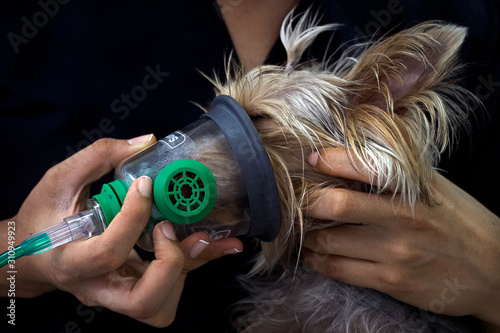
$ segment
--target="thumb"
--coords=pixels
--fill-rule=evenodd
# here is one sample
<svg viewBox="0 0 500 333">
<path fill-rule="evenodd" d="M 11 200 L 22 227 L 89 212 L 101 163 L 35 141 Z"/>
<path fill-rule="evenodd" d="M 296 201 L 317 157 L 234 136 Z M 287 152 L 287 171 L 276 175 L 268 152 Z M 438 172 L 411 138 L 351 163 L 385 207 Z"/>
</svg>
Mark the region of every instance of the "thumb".
<svg viewBox="0 0 500 333">
<path fill-rule="evenodd" d="M 154 245 L 155 257 L 158 260 L 169 260 L 174 256 L 181 256 L 183 261 L 184 256 L 179 246 L 175 232 L 171 222 L 167 221 L 164 221 L 157 224 L 153 232 L 153 241 Z"/>
<path fill-rule="evenodd" d="M 133 182 L 129 189 L 121 210 L 114 218 L 101 235 L 89 239 L 85 241 L 71 243 L 59 250 L 55 249 L 53 253 L 59 251 L 57 255 L 57 266 L 60 271 L 62 266 L 70 275 L 76 274 L 80 279 L 99 275 L 122 266 L 129 256 L 129 255 L 150 217 L 152 200 L 152 182 L 150 178 L 146 176 L 142 176 Z"/>
<path fill-rule="evenodd" d="M 77 187 L 84 187 L 93 183 L 114 169 L 123 160 L 156 142 L 156 139 L 153 134 L 148 134 L 128 140 L 121 140 L 106 138 L 98 140 L 91 145 L 73 155 L 67 159 L 55 166 L 57 174 L 61 175 Z"/>
</svg>

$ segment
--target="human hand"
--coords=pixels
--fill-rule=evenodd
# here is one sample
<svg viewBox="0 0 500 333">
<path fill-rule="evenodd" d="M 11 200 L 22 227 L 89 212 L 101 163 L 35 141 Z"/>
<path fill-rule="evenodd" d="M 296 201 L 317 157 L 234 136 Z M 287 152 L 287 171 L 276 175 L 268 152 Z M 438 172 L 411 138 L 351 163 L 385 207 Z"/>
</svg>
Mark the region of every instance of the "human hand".
<svg viewBox="0 0 500 333">
<path fill-rule="evenodd" d="M 193 234 L 179 243 L 169 222 L 157 224 L 153 233 L 156 259 L 150 262 L 141 260 L 133 248 L 149 218 L 152 201 L 152 181 L 147 177 L 141 177 L 131 185 L 120 213 L 115 217 L 103 234 L 84 241 L 75 241 L 41 254 L 20 259 L 16 263 L 16 297 L 34 297 L 56 288 L 70 292 L 88 306 L 102 306 L 155 326 L 167 326 L 174 318 L 186 275 L 191 270 L 211 260 L 242 249 L 242 243 L 234 238 L 226 239 L 209 244 L 209 236 L 203 233 Z M 59 222 L 65 217 L 84 209 L 89 193 L 90 184 L 115 168 L 120 161 L 155 142 L 154 136 L 144 136 L 131 141 L 106 139 L 100 140 L 49 170 L 26 199 L 18 213 L 12 220 L 16 222 L 16 238 L 23 239 L 31 234 Z"/>
<path fill-rule="evenodd" d="M 327 191 L 306 214 L 314 218 L 362 225 L 349 224 L 309 232 L 304 239 L 304 255 L 306 263 L 321 274 L 346 283 L 378 290 L 406 303 L 431 311 L 455 316 L 472 315 L 480 319 L 493 330 L 500 327 L 500 219 L 469 195 L 436 172 L 432 180 L 431 188 L 436 203 L 431 205 L 419 202 L 412 208 L 399 202 L 400 195 L 391 193 L 377 195 L 344 189 L 332 189 Z M 344 148 L 325 149 L 319 158 L 314 153 L 307 159 L 315 170 L 322 173 L 369 183 L 369 173 L 365 170 L 354 170 L 353 165 L 362 165 L 348 159 Z"/>
</svg>

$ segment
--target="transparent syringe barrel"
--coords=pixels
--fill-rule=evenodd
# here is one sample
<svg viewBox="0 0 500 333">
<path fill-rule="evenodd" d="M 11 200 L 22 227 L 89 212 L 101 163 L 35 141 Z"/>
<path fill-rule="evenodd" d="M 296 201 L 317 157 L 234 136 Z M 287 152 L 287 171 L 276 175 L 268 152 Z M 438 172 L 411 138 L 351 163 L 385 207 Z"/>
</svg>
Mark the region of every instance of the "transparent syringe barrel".
<svg viewBox="0 0 500 333">
<path fill-rule="evenodd" d="M 39 249 L 27 253 L 27 255 L 31 255 L 41 253 L 67 243 L 81 239 L 83 240 L 102 234 L 106 227 L 106 223 L 99 204 L 95 199 L 92 198 L 87 201 L 88 210 L 82 211 L 70 216 L 64 218 L 63 221 L 53 226 L 43 230 L 29 237 L 34 238 L 39 239 L 38 235 L 45 235 L 47 238 L 45 243 Z"/>
<path fill-rule="evenodd" d="M 179 159 L 191 159 L 199 161 L 208 167 L 215 177 L 217 188 L 217 197 L 214 207 L 207 216 L 198 222 L 186 225 L 174 224 L 174 228 L 179 239 L 183 239 L 190 234 L 200 231 L 206 232 L 213 240 L 233 236 L 243 235 L 248 232 L 250 224 L 249 207 L 247 194 L 240 168 L 228 143 L 215 122 L 208 118 L 203 118 L 167 136 L 151 146 L 127 159 L 117 167 L 114 178 L 123 180 L 128 186 L 136 179 L 144 175 L 148 176 L 154 181 L 161 170 L 167 165 Z M 154 203 L 150 220 L 138 242 L 139 247 L 153 252 L 152 231 L 155 224 L 165 219 Z"/>
</svg>

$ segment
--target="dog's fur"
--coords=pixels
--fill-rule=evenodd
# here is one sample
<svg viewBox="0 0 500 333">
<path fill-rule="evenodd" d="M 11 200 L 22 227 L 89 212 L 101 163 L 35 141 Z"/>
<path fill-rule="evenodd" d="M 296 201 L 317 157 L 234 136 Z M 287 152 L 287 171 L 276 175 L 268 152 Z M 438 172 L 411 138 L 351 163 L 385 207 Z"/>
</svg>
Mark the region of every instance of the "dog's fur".
<svg viewBox="0 0 500 333">
<path fill-rule="evenodd" d="M 300 264 L 300 249 L 303 236 L 307 231 L 332 225 L 334 221 L 320 223 L 306 217 L 307 208 L 328 189 L 338 187 L 380 193 L 398 193 L 400 198 L 393 204 L 414 206 L 419 200 L 434 205 L 430 184 L 441 153 L 450 146 L 460 129 L 464 128 L 473 97 L 454 82 L 459 67 L 456 63 L 458 50 L 466 35 L 466 29 L 438 22 L 426 22 L 379 41 L 355 45 L 347 49 L 337 61 L 331 64 L 307 62 L 299 63 L 302 53 L 319 33 L 334 29 L 337 25 L 317 26 L 317 20 L 308 13 L 299 17 L 290 13 L 283 24 L 280 36 L 288 55 L 288 63 L 283 66 L 266 65 L 246 71 L 232 63 L 227 65 L 226 82 L 213 79 L 217 94 L 229 95 L 239 102 L 251 117 L 268 153 L 276 177 L 282 208 L 282 227 L 278 240 L 262 244 L 262 253 L 245 283 L 254 296 L 240 304 L 243 315 L 237 319 L 239 328 L 247 332 L 462 332 L 461 328 L 453 320 L 410 307 L 376 291 L 346 285 L 324 277 Z M 304 160 L 309 153 L 329 147 L 342 147 L 351 158 L 362 161 L 357 167 L 370 173 L 373 181 L 371 185 L 347 179 L 338 179 L 315 172 Z M 263 282 L 255 277 L 269 276 Z"/>
</svg>

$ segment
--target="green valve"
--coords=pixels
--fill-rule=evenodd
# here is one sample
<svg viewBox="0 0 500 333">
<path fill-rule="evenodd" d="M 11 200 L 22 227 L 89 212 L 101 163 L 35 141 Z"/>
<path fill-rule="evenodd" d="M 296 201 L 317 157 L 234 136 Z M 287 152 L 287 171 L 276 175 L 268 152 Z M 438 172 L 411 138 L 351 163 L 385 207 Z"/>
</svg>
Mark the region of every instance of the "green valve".
<svg viewBox="0 0 500 333">
<path fill-rule="evenodd" d="M 164 217 L 172 222 L 185 225 L 195 223 L 204 218 L 212 209 L 215 203 L 217 195 L 217 188 L 215 178 L 209 168 L 199 161 L 188 159 L 182 159 L 173 162 L 164 167 L 156 177 L 153 190 L 155 203 L 158 209 Z"/>
<path fill-rule="evenodd" d="M 154 200 L 157 207 L 161 214 L 167 219 L 174 223 L 183 224 L 190 224 L 198 222 L 206 216 L 212 209 L 215 203 L 217 194 L 217 188 L 215 178 L 209 168 L 199 161 L 188 159 L 182 159 L 173 162 L 164 167 L 158 174 L 154 182 L 153 189 Z M 121 180 L 117 180 L 103 185 L 101 192 L 93 197 L 98 201 L 108 225 L 121 209 L 129 187 Z"/>
</svg>

